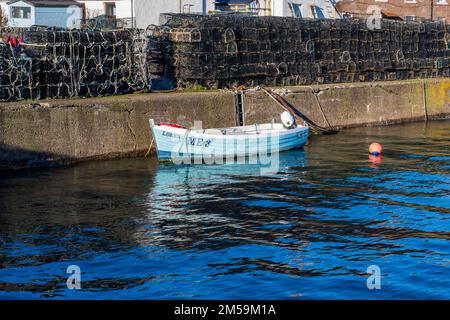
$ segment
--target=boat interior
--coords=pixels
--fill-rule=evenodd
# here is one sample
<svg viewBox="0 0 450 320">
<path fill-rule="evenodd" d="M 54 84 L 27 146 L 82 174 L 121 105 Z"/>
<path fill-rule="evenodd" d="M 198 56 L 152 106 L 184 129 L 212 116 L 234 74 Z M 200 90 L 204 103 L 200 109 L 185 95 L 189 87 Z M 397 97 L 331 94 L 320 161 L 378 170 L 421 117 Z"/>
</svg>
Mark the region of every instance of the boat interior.
<svg viewBox="0 0 450 320">
<path fill-rule="evenodd" d="M 257 124 L 237 127 L 221 128 L 213 129 L 215 130 L 219 130 L 225 135 L 241 135 L 258 134 L 268 132 L 280 132 L 289 130 L 297 128 L 299 126 L 294 126 L 288 129 L 283 124 L 279 123 L 266 123 L 264 124 Z M 208 130 L 196 130 L 204 133 L 204 132 Z"/>
</svg>

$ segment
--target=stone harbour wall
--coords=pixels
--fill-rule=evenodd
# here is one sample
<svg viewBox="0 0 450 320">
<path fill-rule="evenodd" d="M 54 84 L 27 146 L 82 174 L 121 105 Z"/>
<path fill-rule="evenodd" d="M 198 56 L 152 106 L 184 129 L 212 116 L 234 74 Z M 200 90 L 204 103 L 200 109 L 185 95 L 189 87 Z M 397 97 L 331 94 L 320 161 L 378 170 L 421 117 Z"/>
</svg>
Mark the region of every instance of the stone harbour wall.
<svg viewBox="0 0 450 320">
<path fill-rule="evenodd" d="M 71 163 L 95 159 L 103 159 L 133 156 L 143 156 L 149 149 L 152 139 L 148 120 L 152 118 L 160 122 L 171 122 L 190 127 L 197 121 L 203 121 L 203 128 L 215 128 L 235 125 L 234 91 L 206 91 L 204 92 L 183 92 L 140 94 L 111 97 L 30 102 L 0 103 L 0 168 L 19 168 Z M 277 89 L 294 105 L 315 122 L 325 127 L 329 124 L 333 127 L 340 128 L 371 125 L 383 125 L 403 122 L 450 118 L 450 78 L 435 79 L 323 85 L 317 86 L 296 86 Z M 279 122 L 279 116 L 282 111 L 278 105 L 261 90 L 249 90 L 244 92 L 244 105 L 246 124 L 270 122 L 273 118 Z"/>
</svg>

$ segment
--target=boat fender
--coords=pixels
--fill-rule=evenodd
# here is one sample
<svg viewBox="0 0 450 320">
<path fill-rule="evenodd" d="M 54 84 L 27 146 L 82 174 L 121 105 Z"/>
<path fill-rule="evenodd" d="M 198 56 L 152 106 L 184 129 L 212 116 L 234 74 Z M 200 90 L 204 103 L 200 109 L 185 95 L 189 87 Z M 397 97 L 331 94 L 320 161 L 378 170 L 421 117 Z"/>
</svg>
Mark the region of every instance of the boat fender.
<svg viewBox="0 0 450 320">
<path fill-rule="evenodd" d="M 371 144 L 369 148 L 369 153 L 374 156 L 380 156 L 382 152 L 383 149 L 381 144 L 376 142 L 375 142 Z"/>
<path fill-rule="evenodd" d="M 289 112 L 288 111 L 284 111 L 281 115 L 281 121 L 286 128 L 290 128 L 294 126 L 295 122 L 294 116 Z"/>
</svg>

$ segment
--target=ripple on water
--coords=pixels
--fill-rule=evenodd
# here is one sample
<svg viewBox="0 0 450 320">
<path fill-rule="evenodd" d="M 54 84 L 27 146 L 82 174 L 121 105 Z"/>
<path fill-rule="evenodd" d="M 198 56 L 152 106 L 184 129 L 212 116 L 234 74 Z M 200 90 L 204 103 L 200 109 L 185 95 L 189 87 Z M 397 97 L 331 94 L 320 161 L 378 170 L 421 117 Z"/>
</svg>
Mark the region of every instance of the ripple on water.
<svg viewBox="0 0 450 320">
<path fill-rule="evenodd" d="M 81 164 L 75 167 L 5 173 L 0 178 L 0 299 L 22 298 L 91 299 L 211 299 L 449 299 L 450 281 L 447 276 L 450 262 L 450 153 L 449 122 L 432 122 L 379 128 L 361 128 L 344 131 L 335 136 L 314 137 L 306 150 L 280 154 L 279 174 L 263 176 L 258 165 L 188 166 L 158 165 L 154 160 L 134 159 Z M 73 291 L 66 288 L 67 268 L 76 264 L 82 269 L 82 291 Z M 369 265 L 378 265 L 382 272 L 382 290 L 367 290 L 367 270 Z M 381 160 L 374 161 L 368 158 L 367 147 L 374 140 L 383 144 L 385 152 Z"/>
</svg>

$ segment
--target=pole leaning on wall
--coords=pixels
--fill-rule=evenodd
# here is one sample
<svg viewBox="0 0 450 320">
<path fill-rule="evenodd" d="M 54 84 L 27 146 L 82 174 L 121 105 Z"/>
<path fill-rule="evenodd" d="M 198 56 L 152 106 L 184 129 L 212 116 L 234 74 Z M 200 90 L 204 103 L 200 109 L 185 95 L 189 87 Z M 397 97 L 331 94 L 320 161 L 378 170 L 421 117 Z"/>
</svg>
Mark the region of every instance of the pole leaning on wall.
<svg viewBox="0 0 450 320">
<path fill-rule="evenodd" d="M 131 0 L 131 25 L 133 29 L 136 27 L 135 23 L 134 8 L 134 0 Z"/>
</svg>

